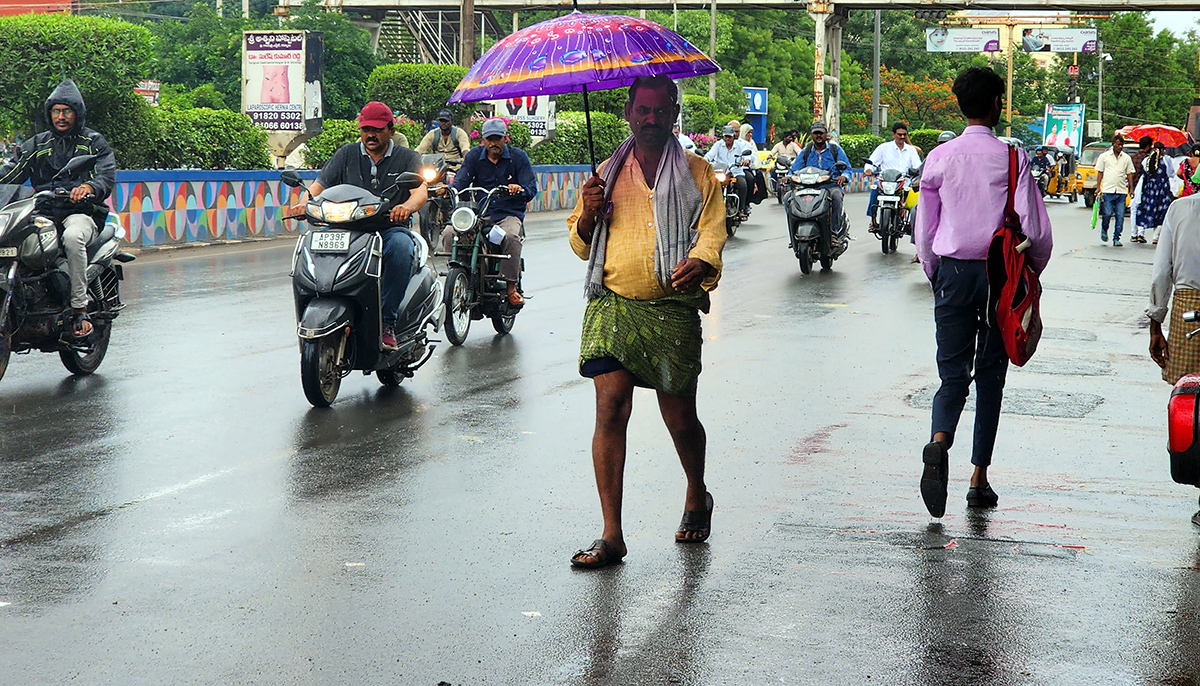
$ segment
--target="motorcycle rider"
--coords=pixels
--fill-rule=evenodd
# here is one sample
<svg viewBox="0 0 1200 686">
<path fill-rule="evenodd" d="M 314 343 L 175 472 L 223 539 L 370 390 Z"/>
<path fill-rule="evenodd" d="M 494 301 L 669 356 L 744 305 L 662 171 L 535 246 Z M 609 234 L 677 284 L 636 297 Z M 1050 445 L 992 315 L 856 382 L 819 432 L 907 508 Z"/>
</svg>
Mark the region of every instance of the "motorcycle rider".
<svg viewBox="0 0 1200 686">
<path fill-rule="evenodd" d="M 870 156 L 870 163 L 864 166 L 864 176 L 869 177 L 874 175 L 876 165 L 882 170 L 897 170 L 906 175 L 910 169 L 921 167 L 920 156 L 915 147 L 908 143 L 908 125 L 902 122 L 897 122 L 892 127 L 893 141 L 880 144 Z M 878 182 L 872 184 L 867 212 L 871 225 L 870 231 L 874 232 L 878 230 L 875 216 L 878 202 Z"/>
<path fill-rule="evenodd" d="M 677 121 L 673 126 L 672 131 L 673 135 L 676 137 L 680 144 L 686 151 L 694 153 L 696 152 L 696 146 L 693 140 L 688 136 L 682 133 L 680 125 Z"/>
<path fill-rule="evenodd" d="M 828 130 L 825 124 L 819 120 L 815 120 L 810 127 L 811 144 L 805 147 L 796 157 L 788 173 L 795 173 L 806 167 L 814 166 L 830 172 L 831 180 L 821 186 L 828 190 L 832 205 L 834 228 L 840 222 L 843 206 L 843 187 L 849 179 L 847 171 L 839 171 L 834 168 L 838 161 L 843 162 L 849 170 L 850 162 L 844 151 L 838 146 L 827 141 Z"/>
<path fill-rule="evenodd" d="M 737 138 L 738 131 L 735 127 L 727 125 L 722 132 L 722 141 L 714 143 L 704 158 L 711 164 L 721 163 L 727 165 L 728 171 L 733 181 L 740 202 L 740 206 L 743 219 L 747 216 L 745 210 L 747 206 L 748 188 L 745 170 L 750 163 L 750 158 L 753 152 L 747 143 Z M 751 155 L 740 156 L 745 150 L 751 150 Z"/>
<path fill-rule="evenodd" d="M 378 195 L 394 184 L 402 172 L 421 173 L 421 156 L 414 150 L 394 143 L 395 121 L 392 110 L 381 102 L 373 101 L 366 104 L 357 117 L 361 141 L 347 144 L 337 150 L 322 169 L 317 179 L 308 189 L 310 197 L 316 197 L 327 188 L 340 184 L 356 185 Z M 394 326 L 412 269 L 416 246 L 409 230 L 411 215 L 420 210 L 427 200 L 427 188 L 422 185 L 410 191 L 402 190 L 396 198 L 399 202 L 391 209 L 389 218 L 393 226 L 380 232 L 383 243 L 383 266 L 380 283 L 381 317 L 383 325 L 382 344 L 386 350 L 397 349 Z M 304 208 L 298 207 L 296 213 L 302 213 Z"/>
<path fill-rule="evenodd" d="M 784 133 L 781 141 L 774 146 L 770 152 L 772 160 L 777 159 L 780 154 L 786 155 L 794 159 L 800 153 L 801 148 L 796 142 L 798 135 L 798 131 L 793 129 Z"/>
<path fill-rule="evenodd" d="M 0 184 L 21 184 L 28 180 L 36 191 L 55 190 L 51 180 L 72 158 L 82 155 L 96 155 L 97 161 L 88 180 L 70 190 L 71 208 L 55 208 L 54 217 L 62 229 L 62 243 L 67 259 L 67 269 L 71 287 L 70 304 L 73 313 L 71 334 L 79 338 L 88 336 L 94 330 L 87 314 L 87 245 L 98 236 L 98 228 L 106 219 L 109 210 L 103 204 L 115 185 L 116 158 L 101 133 L 85 127 L 86 107 L 80 91 L 71 79 L 66 79 L 57 86 L 44 103 L 44 110 L 50 129 L 27 139 L 19 146 L 14 157 L 0 167 Z"/>
<path fill-rule="evenodd" d="M 437 127 L 426 133 L 415 149 L 419 154 L 428 154 L 435 153 L 444 155 L 447 166 L 447 181 L 452 182 L 455 174 L 461 166 L 465 153 L 473 147 L 467 135 L 463 129 L 454 125 L 451 111 L 444 109 L 439 112 L 437 119 Z"/>
<path fill-rule="evenodd" d="M 481 128 L 483 144 L 468 151 L 453 184 L 454 191 L 459 191 L 473 186 L 491 190 L 503 185 L 507 187 L 508 195 L 493 198 L 490 205 L 490 222 L 504 234 L 498 248 L 509 257 L 501 261 L 500 274 L 507 283 L 508 303 L 513 306 L 524 305 L 525 299 L 517 288 L 521 270 L 521 255 L 524 232 L 523 227 L 526 205 L 538 194 L 537 183 L 528 154 L 522 150 L 506 143 L 507 126 L 503 119 L 493 118 L 484 122 Z M 450 252 L 454 238 L 454 228 L 447 226 L 442 233 L 442 252 Z"/>
</svg>

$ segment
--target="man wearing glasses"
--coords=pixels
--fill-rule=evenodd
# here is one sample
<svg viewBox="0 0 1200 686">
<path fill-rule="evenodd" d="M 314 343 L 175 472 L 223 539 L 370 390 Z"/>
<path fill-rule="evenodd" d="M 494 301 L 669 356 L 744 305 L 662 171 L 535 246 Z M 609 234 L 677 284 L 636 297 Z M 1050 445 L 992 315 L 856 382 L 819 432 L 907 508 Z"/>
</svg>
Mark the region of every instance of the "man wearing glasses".
<svg viewBox="0 0 1200 686">
<path fill-rule="evenodd" d="M 882 171 L 895 170 L 907 174 L 909 170 L 920 167 L 921 163 L 920 155 L 916 148 L 908 143 L 908 126 L 902 122 L 898 122 L 892 126 L 893 141 L 880 144 L 871 155 L 864 169 L 864 175 L 868 177 L 873 176 L 877 166 Z M 870 193 L 867 215 L 870 219 L 872 232 L 877 231 L 876 212 L 878 197 L 878 183 L 873 183 Z"/>
</svg>

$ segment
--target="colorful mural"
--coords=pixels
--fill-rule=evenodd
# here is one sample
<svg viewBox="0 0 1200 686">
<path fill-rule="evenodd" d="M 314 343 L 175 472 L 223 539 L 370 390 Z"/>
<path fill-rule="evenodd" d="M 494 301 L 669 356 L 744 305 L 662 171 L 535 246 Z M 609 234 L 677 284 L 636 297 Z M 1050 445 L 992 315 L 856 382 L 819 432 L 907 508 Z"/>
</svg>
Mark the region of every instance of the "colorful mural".
<svg viewBox="0 0 1200 686">
<path fill-rule="evenodd" d="M 293 233 L 301 227 L 300 223 L 283 219 L 283 210 L 300 199 L 300 191 L 284 186 L 275 171 L 198 171 L 182 170 L 160 171 L 118 171 L 117 185 L 108 203 L 127 229 L 129 244 L 145 247 L 161 245 L 243 239 Z M 537 212 L 574 209 L 578 190 L 591 174 L 588 165 L 534 166 L 540 192 L 530 204 L 530 212 Z M 865 190 L 861 170 L 855 170 L 848 188 L 851 192 Z M 300 174 L 307 179 L 315 179 L 317 171 L 307 171 Z"/>
</svg>

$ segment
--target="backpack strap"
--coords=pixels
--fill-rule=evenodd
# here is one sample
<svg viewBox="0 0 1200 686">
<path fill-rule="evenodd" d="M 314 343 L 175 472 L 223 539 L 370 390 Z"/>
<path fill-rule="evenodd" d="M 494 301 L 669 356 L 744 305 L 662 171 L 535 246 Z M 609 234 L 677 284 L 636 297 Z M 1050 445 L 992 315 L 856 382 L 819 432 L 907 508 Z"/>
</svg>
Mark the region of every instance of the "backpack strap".
<svg viewBox="0 0 1200 686">
<path fill-rule="evenodd" d="M 808 158 L 812 151 L 813 146 L 810 142 L 801 152 L 800 158 L 803 166 L 807 166 L 808 162 Z"/>
<path fill-rule="evenodd" d="M 1016 146 L 1009 145 L 1009 167 L 1006 203 L 1005 210 L 1005 214 L 1006 218 L 1015 215 L 1014 204 L 1015 192 L 1018 175 L 1018 156 Z"/>
</svg>

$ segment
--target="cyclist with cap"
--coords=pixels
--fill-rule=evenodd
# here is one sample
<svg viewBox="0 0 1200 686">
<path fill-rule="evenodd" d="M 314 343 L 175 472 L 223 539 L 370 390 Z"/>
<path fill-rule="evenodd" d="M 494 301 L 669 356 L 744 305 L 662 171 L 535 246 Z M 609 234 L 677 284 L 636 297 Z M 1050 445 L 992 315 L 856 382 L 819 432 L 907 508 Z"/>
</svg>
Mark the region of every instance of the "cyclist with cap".
<svg viewBox="0 0 1200 686">
<path fill-rule="evenodd" d="M 753 154 L 753 149 L 743 140 L 738 139 L 738 131 L 733 125 L 727 125 L 722 132 L 722 140 L 713 144 L 704 159 L 711 164 L 725 164 L 735 185 L 740 204 L 743 221 L 748 216 L 746 212 L 748 193 L 747 177 L 745 171 Z M 747 150 L 750 154 L 742 155 Z"/>
<path fill-rule="evenodd" d="M 340 184 L 356 185 L 378 195 L 394 184 L 402 172 L 421 173 L 420 155 L 414 150 L 393 143 L 395 129 L 393 111 L 381 102 L 373 101 L 366 104 L 358 117 L 360 142 L 346 144 L 337 150 L 322 169 L 317 179 L 309 188 L 310 197 L 315 197 L 327 188 Z M 410 217 L 424 205 L 427 199 L 427 188 L 422 185 L 410 191 L 403 189 L 396 197 L 397 204 L 391 209 L 390 220 L 395 225 L 380 233 L 383 243 L 383 268 L 381 276 L 381 317 L 383 324 L 382 344 L 387 349 L 396 349 L 394 325 L 412 270 L 415 250 L 413 236 L 409 233 Z"/>
<path fill-rule="evenodd" d="M 453 124 L 452 113 L 444 108 L 437 116 L 437 127 L 427 132 L 416 148 L 417 152 L 421 154 L 443 154 L 446 160 L 448 170 L 448 178 L 452 183 L 454 175 L 460 168 L 465 155 L 472 147 L 465 131 Z"/>
<path fill-rule="evenodd" d="M 510 257 L 501 261 L 500 272 L 507 284 L 508 302 L 514 306 L 524 305 L 525 300 L 517 288 L 520 275 L 524 217 L 527 204 L 538 193 L 536 180 L 529 157 L 524 151 L 506 144 L 507 126 L 503 119 L 492 118 L 484 122 L 481 128 L 483 144 L 468 151 L 453 184 L 454 191 L 460 191 L 472 186 L 491 190 L 506 185 L 508 194 L 494 197 L 490 206 L 490 221 L 504 233 L 499 249 Z M 454 239 L 454 229 L 448 225 L 442 233 L 442 252 L 450 252 Z"/>
<path fill-rule="evenodd" d="M 837 145 L 827 141 L 827 127 L 821 120 L 815 120 L 810 127 L 811 142 L 795 158 L 789 172 L 794 173 L 806 167 L 817 167 L 829 172 L 832 180 L 823 186 L 828 189 L 832 204 L 833 215 L 835 222 L 842 216 L 843 194 L 842 187 L 849 179 L 847 171 L 850 167 L 850 162 L 844 151 Z M 839 162 L 845 163 L 846 170 L 838 171 L 834 167 Z"/>
</svg>

